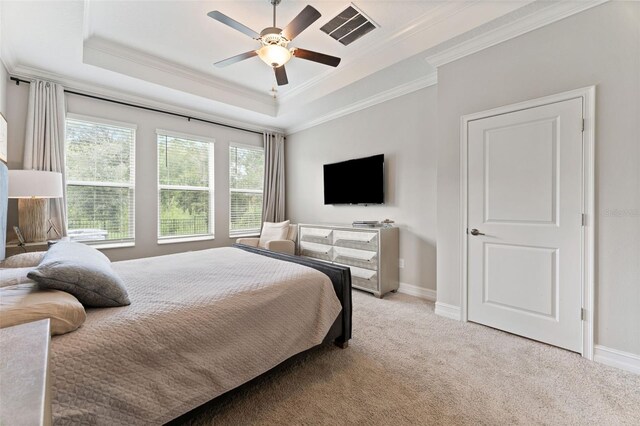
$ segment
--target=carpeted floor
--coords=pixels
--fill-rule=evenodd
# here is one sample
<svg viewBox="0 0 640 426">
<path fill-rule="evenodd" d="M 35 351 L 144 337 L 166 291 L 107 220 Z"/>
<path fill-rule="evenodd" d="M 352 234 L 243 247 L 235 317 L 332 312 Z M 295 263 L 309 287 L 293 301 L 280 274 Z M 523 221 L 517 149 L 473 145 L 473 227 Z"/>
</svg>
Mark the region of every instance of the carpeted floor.
<svg viewBox="0 0 640 426">
<path fill-rule="evenodd" d="M 579 355 L 472 323 L 462 323 L 436 316 L 432 303 L 401 294 L 392 294 L 381 300 L 354 290 L 354 337 L 348 349 L 342 350 L 332 346 L 315 349 L 274 372 L 213 403 L 188 423 L 194 425 L 479 425 L 515 424 L 640 425 L 640 376 L 581 359 Z"/>
</svg>

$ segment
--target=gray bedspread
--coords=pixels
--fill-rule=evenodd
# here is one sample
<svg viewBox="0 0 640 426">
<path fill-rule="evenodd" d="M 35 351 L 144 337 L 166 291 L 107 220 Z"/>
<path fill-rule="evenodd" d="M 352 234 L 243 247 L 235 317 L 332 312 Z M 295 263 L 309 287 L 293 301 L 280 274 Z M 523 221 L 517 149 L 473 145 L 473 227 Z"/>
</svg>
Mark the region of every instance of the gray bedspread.
<svg viewBox="0 0 640 426">
<path fill-rule="evenodd" d="M 132 304 L 123 308 L 87 309 L 88 319 L 78 331 L 53 338 L 51 343 L 52 405 L 55 424 L 162 424 L 248 381 L 296 354 L 321 343 L 341 309 L 329 278 L 316 270 L 233 248 L 215 249 L 113 263 L 113 267 L 125 281 Z"/>
</svg>

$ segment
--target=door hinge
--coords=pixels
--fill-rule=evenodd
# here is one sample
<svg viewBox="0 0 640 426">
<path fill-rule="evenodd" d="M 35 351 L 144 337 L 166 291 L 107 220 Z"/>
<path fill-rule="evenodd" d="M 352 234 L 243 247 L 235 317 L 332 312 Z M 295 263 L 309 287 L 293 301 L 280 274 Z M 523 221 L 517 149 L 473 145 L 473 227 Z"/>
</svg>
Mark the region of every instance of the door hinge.
<svg viewBox="0 0 640 426">
<path fill-rule="evenodd" d="M 585 309 L 583 308 L 581 308 L 581 320 L 584 321 L 585 319 Z"/>
<path fill-rule="evenodd" d="M 583 227 L 587 225 L 587 217 L 585 213 L 582 213 L 581 216 L 581 223 Z"/>
<path fill-rule="evenodd" d="M 583 117 L 582 122 L 582 132 L 586 131 L 585 130 L 585 120 Z"/>
</svg>

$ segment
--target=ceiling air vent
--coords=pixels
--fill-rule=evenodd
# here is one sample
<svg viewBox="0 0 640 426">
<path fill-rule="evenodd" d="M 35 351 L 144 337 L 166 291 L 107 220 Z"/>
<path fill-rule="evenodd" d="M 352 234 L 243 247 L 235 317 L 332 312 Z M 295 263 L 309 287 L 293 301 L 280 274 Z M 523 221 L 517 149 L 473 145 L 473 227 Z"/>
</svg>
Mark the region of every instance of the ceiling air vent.
<svg viewBox="0 0 640 426">
<path fill-rule="evenodd" d="M 344 45 L 348 45 L 363 36 L 377 27 L 371 20 L 352 4 L 324 25 L 321 30 Z"/>
</svg>

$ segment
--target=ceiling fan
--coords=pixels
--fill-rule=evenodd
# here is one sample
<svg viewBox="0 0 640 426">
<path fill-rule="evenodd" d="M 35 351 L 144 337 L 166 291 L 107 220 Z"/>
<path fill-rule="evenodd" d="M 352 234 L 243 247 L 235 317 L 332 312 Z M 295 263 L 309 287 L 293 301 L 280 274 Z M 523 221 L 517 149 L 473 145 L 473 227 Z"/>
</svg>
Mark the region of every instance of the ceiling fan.
<svg viewBox="0 0 640 426">
<path fill-rule="evenodd" d="M 288 48 L 288 44 L 298 35 L 322 16 L 316 9 L 308 5 L 283 29 L 276 27 L 276 7 L 282 0 L 269 0 L 273 7 L 273 26 L 265 28 L 259 33 L 216 10 L 208 13 L 208 16 L 253 38 L 262 45 L 259 49 L 240 54 L 215 63 L 219 67 L 224 67 L 252 57 L 257 56 L 274 69 L 276 80 L 279 86 L 288 84 L 287 74 L 284 66 L 293 56 L 335 67 L 341 62 L 340 58 L 296 47 Z"/>
</svg>

